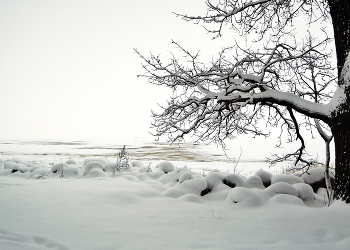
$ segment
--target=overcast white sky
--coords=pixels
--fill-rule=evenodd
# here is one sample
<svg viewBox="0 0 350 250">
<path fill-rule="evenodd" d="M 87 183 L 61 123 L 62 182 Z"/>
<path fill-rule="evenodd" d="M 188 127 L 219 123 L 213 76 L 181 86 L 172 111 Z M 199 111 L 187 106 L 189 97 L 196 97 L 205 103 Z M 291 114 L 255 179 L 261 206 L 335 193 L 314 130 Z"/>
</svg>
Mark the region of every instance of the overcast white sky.
<svg viewBox="0 0 350 250">
<path fill-rule="evenodd" d="M 201 0 L 181 0 L 174 1 L 152 0 L 105 1 L 71 0 L 49 1 L 45 0 L 31 1 L 0 0 L 0 118 L 0 132 L 2 138 L 49 138 L 72 137 L 77 138 L 127 136 L 141 136 L 148 135 L 150 124 L 150 111 L 167 98 L 170 93 L 159 87 L 149 85 L 146 78 L 137 78 L 136 75 L 143 73 L 140 58 L 133 52 L 133 48 L 137 48 L 144 53 L 164 53 L 166 59 L 173 48 L 170 39 L 174 39 L 190 49 L 211 48 L 212 41 L 203 28 L 185 22 L 173 15 L 172 11 L 183 13 L 204 13 L 206 4 Z"/>
</svg>

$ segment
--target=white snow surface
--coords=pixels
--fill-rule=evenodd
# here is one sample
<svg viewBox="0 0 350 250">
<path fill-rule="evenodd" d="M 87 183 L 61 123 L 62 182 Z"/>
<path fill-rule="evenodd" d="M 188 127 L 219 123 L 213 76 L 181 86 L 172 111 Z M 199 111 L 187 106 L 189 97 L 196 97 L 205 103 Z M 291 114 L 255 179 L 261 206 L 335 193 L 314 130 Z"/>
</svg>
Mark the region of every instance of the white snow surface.
<svg viewBox="0 0 350 250">
<path fill-rule="evenodd" d="M 284 178 L 280 175 L 276 176 L 261 171 L 250 178 L 218 170 L 213 170 L 204 176 L 185 167 L 176 167 L 169 162 L 160 163 L 157 167 L 150 167 L 147 162 L 135 161 L 130 169 L 123 170 L 115 177 L 106 166 L 113 164 L 110 159 L 97 158 L 87 160 L 80 165 L 73 159 L 59 165 L 50 166 L 44 162 L 19 160 L 0 160 L 0 249 L 166 249 L 325 249 L 350 249 L 350 206 L 341 201 L 336 201 L 329 207 L 325 206 L 325 198 L 319 193 L 313 193 L 312 188 L 299 177 Z M 272 183 L 267 189 L 262 185 L 263 181 Z M 202 196 L 204 190 L 208 191 Z"/>
<path fill-rule="evenodd" d="M 338 112 L 339 106 L 346 102 L 346 93 L 345 89 L 349 87 L 350 85 L 350 53 L 348 53 L 346 60 L 343 67 L 339 78 L 344 80 L 342 85 L 338 86 L 330 102 L 326 105 L 328 109 L 328 116 L 332 117 L 330 116 L 334 112 Z"/>
</svg>

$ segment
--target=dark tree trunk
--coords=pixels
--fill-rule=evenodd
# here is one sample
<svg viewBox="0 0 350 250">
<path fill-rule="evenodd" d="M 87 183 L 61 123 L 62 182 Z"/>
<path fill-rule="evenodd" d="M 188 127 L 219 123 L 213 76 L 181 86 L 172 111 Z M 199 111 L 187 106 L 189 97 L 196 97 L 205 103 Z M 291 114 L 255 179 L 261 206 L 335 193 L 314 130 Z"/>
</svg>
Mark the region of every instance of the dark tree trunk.
<svg viewBox="0 0 350 250">
<path fill-rule="evenodd" d="M 350 86 L 349 79 L 341 77 L 341 72 L 350 50 L 350 0 L 327 0 L 330 8 L 330 14 L 333 22 L 334 36 L 337 56 L 338 76 L 338 85 L 342 85 L 345 84 L 346 102 L 339 106 L 338 109 L 333 112 L 332 117 L 328 122 L 334 136 L 335 150 L 335 168 L 336 173 L 335 182 L 335 198 L 344 200 L 348 203 L 350 203 Z"/>
<path fill-rule="evenodd" d="M 334 34 L 335 43 L 337 56 L 338 76 L 339 77 L 349 51 L 350 51 L 350 17 L 349 19 L 350 11 L 350 0 L 327 0 L 330 8 L 330 14 L 332 19 Z"/>
<path fill-rule="evenodd" d="M 350 112 L 348 104 L 347 107 L 348 109 L 343 111 L 343 113 L 338 113 L 338 115 L 331 120 L 329 124 L 332 130 L 332 133 L 334 137 L 335 151 L 335 163 L 336 167 L 335 186 L 334 195 L 336 199 L 340 199 L 344 200 L 348 203 L 350 203 Z"/>
</svg>

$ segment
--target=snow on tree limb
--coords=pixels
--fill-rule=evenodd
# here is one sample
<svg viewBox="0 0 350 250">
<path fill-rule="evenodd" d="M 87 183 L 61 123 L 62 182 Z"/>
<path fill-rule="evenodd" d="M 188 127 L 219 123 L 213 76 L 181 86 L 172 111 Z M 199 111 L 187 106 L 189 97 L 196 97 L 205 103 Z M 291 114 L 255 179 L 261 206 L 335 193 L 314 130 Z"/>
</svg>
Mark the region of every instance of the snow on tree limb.
<svg viewBox="0 0 350 250">
<path fill-rule="evenodd" d="M 279 67 L 288 67 L 292 75 L 297 75 L 295 71 L 299 71 L 301 67 L 305 67 L 304 72 L 309 65 L 296 67 L 306 62 L 317 59 L 327 57 L 327 55 L 323 54 L 317 50 L 321 45 L 327 42 L 326 40 L 315 45 L 307 44 L 297 52 L 292 46 L 284 44 L 278 43 L 275 47 L 269 48 L 267 53 L 256 54 L 254 60 L 247 60 L 246 57 L 233 64 L 227 64 L 223 54 L 215 61 L 211 62 L 211 67 L 204 67 L 203 64 L 197 62 L 198 54 L 193 55 L 189 52 L 185 50 L 177 43 L 173 42 L 177 47 L 181 49 L 189 60 L 183 65 L 178 60 L 172 59 L 170 64 L 166 64 L 162 63 L 159 57 L 152 56 L 148 59 L 135 50 L 145 62 L 144 67 L 148 74 L 146 76 L 151 83 L 168 86 L 175 89 L 182 86 L 187 90 L 192 87 L 196 87 L 198 91 L 193 91 L 191 96 L 186 96 L 187 100 L 182 100 L 183 96 L 179 99 L 175 98 L 176 106 L 178 109 L 188 107 L 195 103 L 197 107 L 202 104 L 206 104 L 211 100 L 216 100 L 217 104 L 213 110 L 220 111 L 223 109 L 229 109 L 236 110 L 249 104 L 276 104 L 295 109 L 298 112 L 313 118 L 326 119 L 328 114 L 327 105 L 313 102 L 304 98 L 315 93 L 313 92 L 305 92 L 304 88 L 291 93 L 279 83 L 281 77 L 294 86 L 297 86 L 302 80 L 306 83 L 306 79 L 296 78 L 287 79 L 288 76 L 281 75 L 278 71 Z M 254 64 L 260 65 L 260 72 L 252 73 L 243 73 L 242 70 L 250 69 L 254 70 Z M 325 78 L 327 72 L 321 74 Z M 317 97 L 321 94 L 320 90 L 317 94 Z M 312 67 L 320 67 L 316 65 Z"/>
<path fill-rule="evenodd" d="M 330 117 L 334 116 L 336 112 L 341 112 L 340 108 L 342 104 L 345 104 L 348 99 L 346 95 L 347 89 L 350 89 L 350 52 L 349 52 L 346 58 L 347 58 L 341 72 L 339 81 L 339 85 L 336 90 L 329 104 L 329 117 Z"/>
<path fill-rule="evenodd" d="M 150 83 L 170 87 L 173 91 L 173 95 L 162 108 L 162 112 L 152 112 L 154 136 L 168 136 L 169 141 L 181 140 L 186 136 L 194 136 L 200 141 L 223 143 L 224 139 L 232 139 L 238 135 L 250 133 L 254 136 L 269 136 L 269 127 L 278 127 L 281 133 L 279 141 L 282 137 L 282 133 L 286 132 L 288 141 L 300 140 L 301 144 L 299 148 L 289 154 L 282 156 L 275 155 L 275 159 L 269 162 L 276 162 L 294 157 L 296 163 L 300 162 L 308 166 L 317 160 L 308 160 L 304 157 L 306 145 L 300 129 L 302 126 L 311 128 L 310 117 L 326 121 L 330 118 L 330 103 L 332 91 L 330 87 L 335 83 L 334 68 L 329 61 L 331 54 L 327 48 L 331 41 L 327 34 L 321 39 L 317 39 L 308 32 L 298 42 L 291 28 L 293 16 L 301 12 L 310 17 L 309 24 L 318 19 L 311 15 L 316 9 L 321 12 L 321 17 L 328 18 L 321 8 L 326 1 L 282 0 L 255 0 L 250 1 L 240 0 L 219 0 L 217 4 L 207 1 L 208 11 L 206 16 L 177 15 L 188 21 L 201 21 L 206 25 L 212 24 L 213 29 L 206 29 L 217 36 L 221 36 L 222 27 L 227 24 L 235 29 L 241 28 L 244 35 L 254 30 L 263 38 L 266 33 L 267 40 L 256 48 L 252 47 L 243 48 L 237 43 L 230 47 L 223 48 L 213 60 L 207 63 L 201 62 L 199 52 L 193 54 L 176 42 L 172 42 L 183 57 L 173 55 L 168 62 L 153 54 L 147 58 L 138 51 L 134 50 L 143 60 L 144 75 Z M 307 116 L 304 122 L 296 119 L 294 112 Z M 261 121 L 266 121 L 266 127 L 261 126 Z"/>
</svg>

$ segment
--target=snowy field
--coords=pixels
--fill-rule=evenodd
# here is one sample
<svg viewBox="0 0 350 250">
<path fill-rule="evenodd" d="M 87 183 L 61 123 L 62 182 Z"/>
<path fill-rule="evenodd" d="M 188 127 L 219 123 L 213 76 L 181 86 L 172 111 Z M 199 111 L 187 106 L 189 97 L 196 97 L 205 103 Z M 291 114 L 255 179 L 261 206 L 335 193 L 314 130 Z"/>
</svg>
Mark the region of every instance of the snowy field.
<svg viewBox="0 0 350 250">
<path fill-rule="evenodd" d="M 281 169 L 289 166 L 289 163 L 284 163 L 272 168 L 264 161 L 265 157 L 269 156 L 269 152 L 264 147 L 256 148 L 251 153 L 246 150 L 241 150 L 240 146 L 230 145 L 227 149 L 226 156 L 221 147 L 214 144 L 207 145 L 203 144 L 187 143 L 170 145 L 164 141 L 158 142 L 151 138 L 133 138 L 128 137 L 124 138 L 97 140 L 12 140 L 0 140 L 0 158 L 9 159 L 18 158 L 28 160 L 37 160 L 55 164 L 56 163 L 64 162 L 71 158 L 76 160 L 80 164 L 88 157 L 103 157 L 113 161 L 121 148 L 125 145 L 130 155 L 131 159 L 140 160 L 153 166 L 162 161 L 169 161 L 173 162 L 175 166 L 182 167 L 186 166 L 192 170 L 198 172 L 215 169 L 231 172 L 235 170 L 241 174 L 247 175 L 251 175 L 260 169 L 268 171 L 275 174 L 281 173 Z M 243 142 L 237 140 L 238 145 Z"/>
<path fill-rule="evenodd" d="M 326 200 L 323 187 L 315 193 L 307 183 L 317 182 L 322 176 L 322 169 L 314 169 L 310 175 L 280 175 L 277 169 L 270 169 L 262 162 L 245 159 L 237 165 L 241 171 L 240 175 L 234 173 L 234 160 L 225 159 L 220 150 L 199 145 L 188 144 L 179 148 L 158 143 L 147 143 L 136 140 L 130 143 L 111 144 L 80 141 L 69 142 L 53 141 L 0 141 L 0 249 L 178 249 L 350 249 L 350 206 L 340 201 L 336 201 L 329 207 L 325 206 Z M 125 144 L 133 160 L 128 168 L 116 172 L 114 168 L 118 151 Z"/>
</svg>

